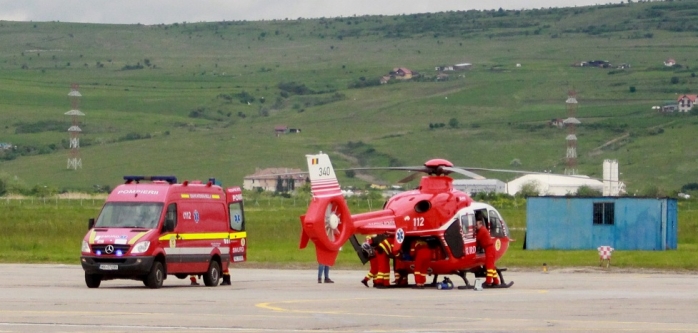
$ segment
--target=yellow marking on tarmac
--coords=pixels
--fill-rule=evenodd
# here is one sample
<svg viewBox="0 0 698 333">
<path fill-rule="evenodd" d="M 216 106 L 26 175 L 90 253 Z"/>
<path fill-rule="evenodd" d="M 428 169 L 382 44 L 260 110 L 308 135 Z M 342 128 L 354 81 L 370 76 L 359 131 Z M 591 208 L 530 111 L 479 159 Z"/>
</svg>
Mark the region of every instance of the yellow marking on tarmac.
<svg viewBox="0 0 698 333">
<path fill-rule="evenodd" d="M 511 318 L 499 317 L 495 318 L 479 317 L 466 317 L 457 315 L 451 316 L 435 316 L 429 315 L 423 317 L 434 320 L 440 319 L 449 320 L 459 320 L 476 322 L 491 321 L 530 323 L 527 325 L 546 323 L 571 324 L 580 326 L 581 327 L 563 328 L 557 326 L 553 329 L 550 327 L 535 327 L 517 328 L 518 331 L 576 331 L 585 332 L 592 331 L 609 332 L 609 327 L 595 328 L 587 327 L 590 322 L 597 324 L 603 324 L 626 325 L 621 331 L 690 332 L 694 332 L 698 329 L 698 325 L 693 323 L 668 323 L 646 322 L 620 321 L 602 321 L 591 319 L 587 321 L 579 320 L 559 320 L 541 319 Z M 255 305 L 256 307 L 279 312 L 283 312 L 317 314 L 329 314 L 382 317 L 399 318 L 415 318 L 421 316 L 415 315 L 400 315 L 377 313 L 362 313 L 338 311 L 327 311 L 293 310 L 270 305 L 274 303 L 293 304 L 320 302 L 338 302 L 350 300 L 360 301 L 365 300 L 377 300 L 370 298 L 352 298 L 350 299 L 329 299 L 307 300 L 291 300 L 287 301 L 259 303 Z M 369 330 L 372 332 L 433 332 L 433 329 L 428 329 L 423 329 Z M 440 329 L 437 331 L 452 331 L 461 332 L 463 328 L 445 329 Z M 670 328 L 666 326 L 684 325 L 690 328 Z M 627 327 L 627 325 L 639 325 L 638 328 Z M 540 293 L 547 293 L 547 290 L 539 290 Z M 648 326 L 653 328 L 648 330 Z M 439 296 L 435 298 L 443 298 Z"/>
<path fill-rule="evenodd" d="M 356 301 L 362 301 L 364 300 L 375 301 L 380 299 L 374 298 L 349 298 L 345 299 L 309 299 L 293 300 L 258 303 L 254 306 L 263 309 L 277 312 L 300 313 L 325 314 L 343 314 L 366 315 L 374 315 L 386 317 L 414 317 L 411 315 L 395 315 L 368 313 L 356 313 L 337 311 L 298 310 L 296 310 L 285 308 L 280 305 L 287 304 L 299 304 L 306 303 L 327 302 Z M 513 292 L 518 294 L 535 292 L 543 294 L 549 292 L 546 290 L 540 290 L 536 291 L 523 291 Z M 443 299 L 444 295 L 434 295 L 422 298 L 432 298 Z M 463 318 L 461 317 L 454 317 L 447 316 L 439 318 Z M 513 293 L 508 291 L 507 295 L 511 295 Z M 281 304 L 276 307 L 274 304 Z"/>
<path fill-rule="evenodd" d="M 531 325 L 545 323 L 569 324 L 579 326 L 567 328 L 555 327 L 554 331 L 588 332 L 590 331 L 609 332 L 609 327 L 595 328 L 588 327 L 589 323 L 612 325 L 623 325 L 622 331 L 679 332 L 697 332 L 698 324 L 692 323 L 676 323 L 656 322 L 592 320 L 580 320 L 533 319 L 521 318 L 509 318 L 501 317 L 493 318 L 453 316 L 425 316 L 434 320 L 441 319 L 448 320 L 485 321 L 517 322 L 528 323 L 523 325 Z M 294 304 L 329 302 L 338 303 L 344 301 L 361 301 L 365 300 L 380 301 L 380 298 L 346 298 L 344 299 L 307 299 L 257 303 L 255 307 L 277 312 L 311 314 L 326 314 L 383 317 L 394 318 L 412 318 L 421 317 L 417 315 L 405 315 L 378 313 L 373 312 L 369 313 L 340 311 L 294 310 L 280 306 L 285 304 L 289 305 Z M 373 332 L 431 332 L 431 329 L 397 329 L 395 330 L 369 330 Z M 519 328 L 519 331 L 551 331 L 551 327 L 533 327 Z M 530 291 L 521 291 L 517 293 L 530 293 L 547 294 L 550 290 L 534 290 Z M 462 327 L 455 329 L 439 329 L 439 331 L 462 331 Z M 667 326 L 685 326 L 688 328 L 671 328 Z M 424 297 L 443 299 L 443 295 L 429 297 Z M 492 297 L 492 292 L 487 295 Z M 511 295 L 510 291 L 505 295 Z M 636 328 L 627 326 L 638 326 Z M 281 304 L 276 306 L 273 304 Z"/>
</svg>

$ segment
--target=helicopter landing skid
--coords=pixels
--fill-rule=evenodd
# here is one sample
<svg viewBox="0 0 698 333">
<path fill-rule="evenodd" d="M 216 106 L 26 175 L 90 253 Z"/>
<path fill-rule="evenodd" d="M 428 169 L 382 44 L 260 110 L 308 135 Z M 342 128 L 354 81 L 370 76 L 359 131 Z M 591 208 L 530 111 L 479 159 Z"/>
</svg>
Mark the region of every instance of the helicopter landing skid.
<svg viewBox="0 0 698 333">
<path fill-rule="evenodd" d="M 492 286 L 488 288 L 508 288 L 512 286 L 513 282 L 506 283 L 503 276 L 502 272 L 507 270 L 507 268 L 497 268 L 497 273 L 501 282 L 499 285 Z M 464 280 L 465 286 L 458 286 L 457 289 L 474 289 L 474 285 L 470 284 L 466 276 L 467 271 L 460 271 L 456 274 Z M 478 276 L 478 271 L 471 271 L 476 274 L 476 279 Z M 484 272 L 480 272 L 481 274 Z"/>
<path fill-rule="evenodd" d="M 488 286 L 484 284 L 482 286 L 483 289 L 503 289 L 510 288 L 514 283 L 515 282 L 511 281 L 507 283 L 503 283 L 496 285 Z M 471 285 L 467 285 L 465 286 L 458 286 L 457 289 L 464 290 L 473 290 L 475 286 Z"/>
</svg>

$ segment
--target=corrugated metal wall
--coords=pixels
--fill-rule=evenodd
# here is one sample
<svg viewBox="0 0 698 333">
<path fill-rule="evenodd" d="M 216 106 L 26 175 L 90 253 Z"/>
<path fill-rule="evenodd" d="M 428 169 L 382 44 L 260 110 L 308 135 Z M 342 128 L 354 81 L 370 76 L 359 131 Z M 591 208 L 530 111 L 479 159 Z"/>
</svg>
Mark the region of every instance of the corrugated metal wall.
<svg viewBox="0 0 698 333">
<path fill-rule="evenodd" d="M 595 249 L 599 246 L 608 245 L 618 250 L 661 250 L 677 248 L 677 204 L 675 199 L 661 198 L 602 197 L 594 198 L 555 197 L 532 197 L 527 199 L 527 220 L 526 245 L 527 249 Z M 594 224 L 594 203 L 603 203 L 614 207 L 614 224 Z"/>
</svg>

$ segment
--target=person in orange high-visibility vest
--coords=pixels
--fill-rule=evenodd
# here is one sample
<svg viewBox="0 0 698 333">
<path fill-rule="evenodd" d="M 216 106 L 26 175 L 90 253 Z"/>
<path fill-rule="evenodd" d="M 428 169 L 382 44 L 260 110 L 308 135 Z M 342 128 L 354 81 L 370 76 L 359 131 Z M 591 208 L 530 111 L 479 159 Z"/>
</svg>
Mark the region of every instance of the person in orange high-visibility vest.
<svg viewBox="0 0 698 333">
<path fill-rule="evenodd" d="M 391 270 L 390 265 L 390 260 L 393 255 L 392 250 L 392 243 L 390 239 L 386 237 L 378 243 L 376 250 L 376 256 L 377 266 L 378 270 L 377 277 L 374 281 L 376 287 L 390 287 L 390 274 Z"/>
<path fill-rule="evenodd" d="M 476 222 L 476 239 L 477 245 L 484 249 L 486 261 L 485 259 L 486 276 L 485 287 L 489 287 L 500 284 L 495 264 L 495 258 L 496 250 L 490 234 L 481 219 L 477 219 Z"/>
<path fill-rule="evenodd" d="M 417 288 L 421 289 L 425 287 L 426 279 L 427 272 L 429 264 L 431 260 L 431 251 L 428 246 L 427 242 L 421 239 L 416 239 L 418 240 L 413 241 L 410 248 L 410 255 L 414 261 L 414 274 L 416 286 Z"/>
</svg>

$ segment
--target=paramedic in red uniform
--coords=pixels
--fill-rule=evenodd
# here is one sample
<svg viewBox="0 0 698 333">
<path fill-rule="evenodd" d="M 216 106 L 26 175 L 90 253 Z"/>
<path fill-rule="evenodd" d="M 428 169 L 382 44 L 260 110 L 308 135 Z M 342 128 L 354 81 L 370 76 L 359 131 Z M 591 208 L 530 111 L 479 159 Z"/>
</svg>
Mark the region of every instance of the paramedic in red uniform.
<svg viewBox="0 0 698 333">
<path fill-rule="evenodd" d="M 418 239 L 411 243 L 410 251 L 410 255 L 414 261 L 414 274 L 416 286 L 417 288 L 421 289 L 425 287 L 426 280 L 426 276 L 429 263 L 431 260 L 431 252 L 426 241 Z"/>
<path fill-rule="evenodd" d="M 490 287 L 494 285 L 499 285 L 499 280 L 495 265 L 495 254 L 496 250 L 490 234 L 482 221 L 478 219 L 476 222 L 476 237 L 477 245 L 484 249 L 486 258 L 485 263 L 485 267 L 487 271 L 485 287 Z"/>
<path fill-rule="evenodd" d="M 390 260 L 393 254 L 392 251 L 392 244 L 390 239 L 386 237 L 378 243 L 376 250 L 376 256 L 377 266 L 378 270 L 377 277 L 374 281 L 376 287 L 390 287 L 390 274 L 391 270 L 390 265 Z"/>
</svg>

